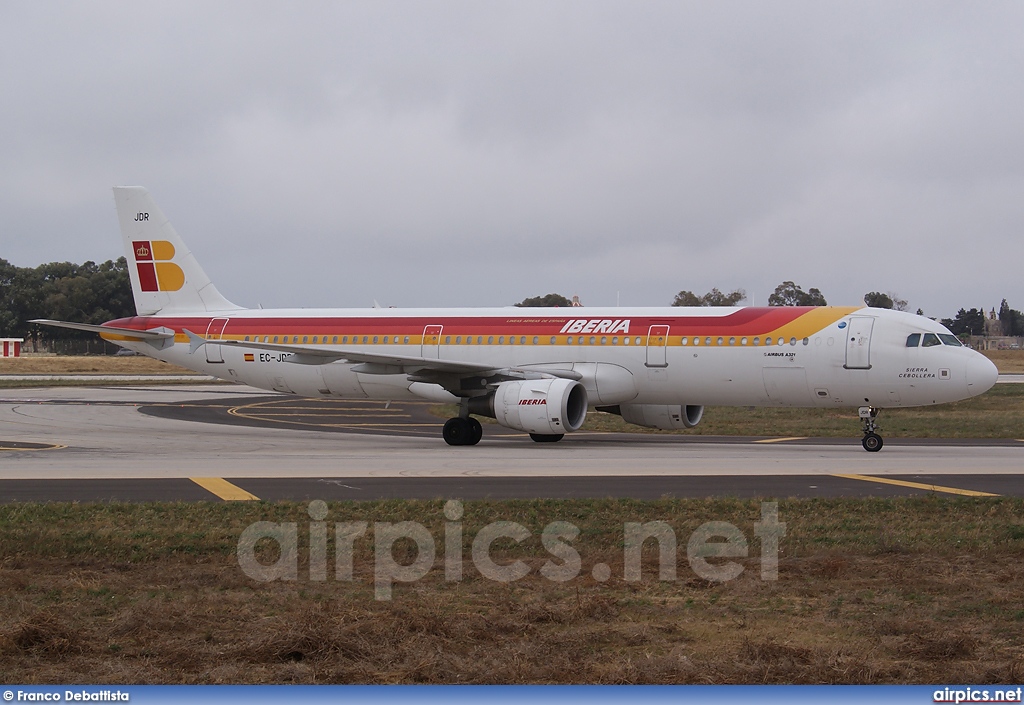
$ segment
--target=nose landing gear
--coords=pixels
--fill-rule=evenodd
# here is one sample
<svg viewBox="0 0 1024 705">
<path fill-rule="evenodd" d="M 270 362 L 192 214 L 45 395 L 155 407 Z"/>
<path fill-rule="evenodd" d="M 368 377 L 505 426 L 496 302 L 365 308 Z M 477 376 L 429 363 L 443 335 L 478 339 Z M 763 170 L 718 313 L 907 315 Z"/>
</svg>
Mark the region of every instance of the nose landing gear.
<svg viewBox="0 0 1024 705">
<path fill-rule="evenodd" d="M 859 414 L 862 424 L 864 435 L 862 439 L 862 445 L 867 452 L 878 452 L 883 446 L 883 438 L 876 432 L 877 425 L 875 420 L 880 410 L 875 407 L 859 407 Z"/>
</svg>

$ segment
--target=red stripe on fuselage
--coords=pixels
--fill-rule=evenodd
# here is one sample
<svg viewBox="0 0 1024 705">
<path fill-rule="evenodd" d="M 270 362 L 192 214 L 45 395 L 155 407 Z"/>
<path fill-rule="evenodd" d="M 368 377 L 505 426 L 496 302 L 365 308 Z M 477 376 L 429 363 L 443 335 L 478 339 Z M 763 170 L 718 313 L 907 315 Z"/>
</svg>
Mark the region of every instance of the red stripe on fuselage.
<svg viewBox="0 0 1024 705">
<path fill-rule="evenodd" d="M 230 317 L 225 333 L 230 336 L 299 335 L 421 335 L 427 325 L 443 325 L 443 335 L 558 335 L 567 322 L 575 320 L 629 320 L 629 335 L 646 335 L 651 325 L 670 325 L 672 335 L 699 335 L 720 334 L 756 336 L 767 333 L 790 323 L 809 311 L 813 307 L 772 307 L 768 308 L 744 308 L 723 316 L 624 316 L 620 319 L 614 319 L 608 316 L 554 315 L 547 317 L 487 316 L 446 317 L 440 316 L 392 317 Z M 186 329 L 199 333 L 205 332 L 213 317 L 134 317 L 109 322 L 113 326 L 143 330 L 165 325 L 179 333 Z M 602 335 L 606 333 L 588 332 L 582 335 Z M 626 334 L 620 329 L 616 334 Z"/>
</svg>

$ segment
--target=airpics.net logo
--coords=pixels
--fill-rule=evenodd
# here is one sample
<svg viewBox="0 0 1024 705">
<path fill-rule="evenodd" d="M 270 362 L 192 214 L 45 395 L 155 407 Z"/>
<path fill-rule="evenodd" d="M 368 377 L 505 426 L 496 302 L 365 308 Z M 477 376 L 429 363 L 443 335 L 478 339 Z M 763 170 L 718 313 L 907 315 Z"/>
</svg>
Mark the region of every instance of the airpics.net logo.
<svg viewBox="0 0 1024 705">
<path fill-rule="evenodd" d="M 365 550 L 372 540 L 372 572 L 375 600 L 391 600 L 395 583 L 411 583 L 426 577 L 438 562 L 438 543 L 428 529 L 416 521 L 374 522 L 362 521 L 333 522 L 333 533 L 328 519 L 328 503 L 316 499 L 308 504 L 308 575 L 300 576 L 311 581 L 327 581 L 329 571 L 328 546 L 331 533 L 334 541 L 334 576 L 337 581 L 354 581 L 357 543 Z M 300 580 L 299 561 L 299 522 L 257 522 L 245 527 L 237 543 L 237 560 L 245 575 L 260 582 Z M 731 522 L 708 521 L 692 532 L 686 542 L 686 557 L 690 568 L 698 578 L 711 582 L 725 582 L 738 578 L 746 568 L 734 559 L 749 558 L 751 550 L 746 535 Z M 644 546 L 657 546 L 657 574 L 660 581 L 677 581 L 677 534 L 668 522 L 659 520 L 646 522 L 624 522 L 622 537 L 622 578 L 627 582 L 641 581 Z M 503 558 L 501 564 L 492 558 L 492 548 L 497 541 L 504 547 L 525 542 L 534 535 L 525 525 L 510 521 L 495 521 L 483 526 L 472 538 L 470 556 L 473 567 L 484 579 L 507 584 L 527 577 L 534 569 L 523 560 Z M 574 543 L 580 537 L 580 529 L 570 522 L 557 521 L 547 524 L 540 533 L 540 541 L 549 558 L 537 569 L 541 577 L 560 584 L 578 578 L 583 571 L 583 560 Z M 761 502 L 761 520 L 754 523 L 754 535 L 760 542 L 760 579 L 767 581 L 778 580 L 779 541 L 785 534 L 785 523 L 779 521 L 777 502 Z M 463 579 L 464 555 L 463 503 L 450 499 L 444 506 L 443 566 L 445 582 L 459 582 Z M 613 567 L 606 563 L 596 563 L 589 573 L 599 583 L 613 578 Z M 415 544 L 415 559 L 405 564 L 395 559 L 397 543 Z M 276 554 L 272 562 L 261 561 L 259 555 Z"/>
<path fill-rule="evenodd" d="M 132 246 L 142 292 L 177 291 L 181 289 L 185 280 L 184 272 L 179 266 L 171 261 L 175 254 L 175 249 L 172 243 L 165 241 L 133 241 Z"/>
</svg>

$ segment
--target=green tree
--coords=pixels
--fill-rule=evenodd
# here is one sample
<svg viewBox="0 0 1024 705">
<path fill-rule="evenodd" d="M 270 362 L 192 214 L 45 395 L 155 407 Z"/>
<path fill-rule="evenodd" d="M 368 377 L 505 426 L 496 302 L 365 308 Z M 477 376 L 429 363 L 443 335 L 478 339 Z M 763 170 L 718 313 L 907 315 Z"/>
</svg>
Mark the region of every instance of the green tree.
<svg viewBox="0 0 1024 705">
<path fill-rule="evenodd" d="M 998 316 L 1001 326 L 1003 334 L 1007 336 L 1024 336 L 1024 313 L 1015 309 L 1011 309 L 1006 299 L 1004 298 L 999 309 Z"/>
<path fill-rule="evenodd" d="M 684 307 L 715 306 L 735 306 L 747 297 L 744 290 L 738 289 L 728 293 L 723 293 L 718 288 L 714 288 L 709 292 L 701 296 L 689 291 L 680 291 L 674 298 L 671 306 Z"/>
<path fill-rule="evenodd" d="M 941 323 L 947 327 L 952 333 L 958 336 L 981 335 L 985 332 L 985 311 L 974 308 L 967 310 L 961 308 L 953 319 L 942 319 Z"/>
<path fill-rule="evenodd" d="M 887 294 L 875 291 L 876 292 L 870 292 L 864 295 L 863 300 L 868 307 L 890 309 L 894 308 L 894 303 L 891 297 Z"/>
<path fill-rule="evenodd" d="M 783 281 L 775 290 L 768 300 L 769 306 L 824 306 L 828 303 L 818 288 L 811 288 L 806 292 L 792 281 Z"/>
<path fill-rule="evenodd" d="M 134 304 L 126 260 L 123 256 L 116 261 L 108 261 L 98 265 L 90 261 L 80 265 L 68 262 L 49 263 L 33 268 L 16 267 L 0 259 L 0 330 L 6 335 L 29 338 L 67 339 L 92 337 L 93 334 L 63 329 L 42 329 L 26 322 L 34 318 L 47 318 L 97 324 L 113 319 L 134 315 Z"/>
<path fill-rule="evenodd" d="M 902 299 L 894 292 L 883 293 L 875 291 L 864 295 L 864 301 L 866 305 L 870 307 L 890 309 L 901 311 L 906 311 L 908 304 L 907 300 Z"/>
<path fill-rule="evenodd" d="M 573 302 L 569 299 L 557 293 L 550 293 L 544 296 L 533 297 L 524 299 L 522 302 L 515 304 L 516 307 L 571 307 Z"/>
</svg>

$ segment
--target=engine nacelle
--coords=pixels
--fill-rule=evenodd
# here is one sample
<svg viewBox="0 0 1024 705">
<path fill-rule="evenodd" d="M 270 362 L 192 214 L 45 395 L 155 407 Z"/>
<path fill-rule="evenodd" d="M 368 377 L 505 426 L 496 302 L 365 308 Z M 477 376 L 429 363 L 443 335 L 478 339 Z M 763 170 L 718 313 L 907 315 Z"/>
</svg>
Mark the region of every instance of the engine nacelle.
<svg viewBox="0 0 1024 705">
<path fill-rule="evenodd" d="M 704 410 L 704 406 L 688 405 L 661 405 L 639 404 L 624 404 L 619 406 L 621 416 L 627 422 L 637 425 L 665 430 L 675 430 L 695 427 L 700 422 Z"/>
<path fill-rule="evenodd" d="M 549 435 L 562 434 L 578 430 L 584 422 L 588 404 L 586 389 L 582 384 L 574 380 L 557 378 L 547 379 L 503 382 L 497 388 L 492 396 L 470 400 L 470 412 L 493 417 L 501 425 L 525 432 Z"/>
</svg>

